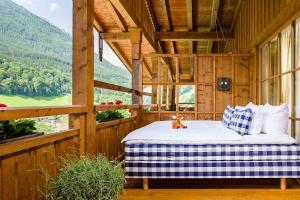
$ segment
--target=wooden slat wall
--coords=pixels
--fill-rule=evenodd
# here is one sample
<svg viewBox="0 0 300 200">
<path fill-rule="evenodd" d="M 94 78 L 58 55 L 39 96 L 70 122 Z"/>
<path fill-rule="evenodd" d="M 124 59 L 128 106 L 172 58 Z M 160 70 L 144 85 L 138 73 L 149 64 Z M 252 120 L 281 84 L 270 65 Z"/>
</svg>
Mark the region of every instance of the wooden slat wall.
<svg viewBox="0 0 300 200">
<path fill-rule="evenodd" d="M 170 111 L 163 111 L 143 112 L 143 126 L 157 120 L 168 120 L 172 119 L 172 116 L 178 114 L 185 117 L 185 119 L 198 120 L 218 120 L 222 118 L 223 111 L 228 104 L 234 105 L 239 105 L 243 106 L 253 99 L 250 95 L 251 76 L 250 75 L 250 57 L 246 55 L 217 55 L 209 54 L 207 55 L 199 55 L 195 57 L 197 60 L 194 71 L 196 78 L 194 82 L 190 83 L 178 83 L 178 85 L 192 85 L 196 86 L 195 88 L 196 100 L 195 111 L 182 112 Z M 221 91 L 217 91 L 216 87 L 217 77 L 226 77 L 231 78 L 232 84 L 231 90 L 227 92 Z M 181 56 L 176 55 L 177 57 Z"/>
<path fill-rule="evenodd" d="M 234 52 L 239 53 L 247 53 L 251 51 L 255 47 L 259 45 L 270 37 L 275 33 L 277 29 L 285 25 L 290 20 L 296 16 L 300 14 L 300 1 L 296 0 L 243 0 L 241 5 L 240 12 L 235 25 L 235 33 L 234 48 Z"/>
<path fill-rule="evenodd" d="M 45 175 L 46 173 L 52 176 L 55 175 L 59 167 L 58 157 L 71 155 L 72 156 L 79 156 L 79 130 L 71 130 L 51 135 L 47 135 L 0 145 L 1 154 L 0 157 L 0 200 L 21 199 L 28 199 L 32 200 L 39 199 L 44 199 L 43 194 L 45 187 Z M 38 145 L 31 145 L 35 143 Z M 18 149 L 14 148 L 18 146 Z"/>
<path fill-rule="evenodd" d="M 136 117 L 132 117 L 124 119 L 108 122 L 104 122 L 97 125 L 97 132 L 96 130 L 97 139 L 96 144 L 97 142 L 97 152 L 100 154 L 104 155 L 109 159 L 111 160 L 120 159 L 124 156 L 124 146 L 121 142 L 124 137 L 129 133 L 134 130 L 136 121 Z"/>
</svg>

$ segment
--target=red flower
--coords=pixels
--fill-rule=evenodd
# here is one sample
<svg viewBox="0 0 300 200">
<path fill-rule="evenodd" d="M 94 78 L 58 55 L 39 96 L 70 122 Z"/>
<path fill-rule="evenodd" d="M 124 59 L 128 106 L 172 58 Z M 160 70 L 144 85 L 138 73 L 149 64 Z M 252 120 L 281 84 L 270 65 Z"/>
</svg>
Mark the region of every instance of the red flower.
<svg viewBox="0 0 300 200">
<path fill-rule="evenodd" d="M 106 103 L 104 102 L 100 102 L 99 105 L 106 105 Z"/>
<path fill-rule="evenodd" d="M 7 105 L 5 104 L 0 103 L 0 107 L 7 107 Z"/>
<path fill-rule="evenodd" d="M 108 105 L 113 105 L 113 102 L 107 102 Z"/>
<path fill-rule="evenodd" d="M 120 100 L 116 100 L 115 103 L 117 105 L 121 105 L 123 102 Z"/>
</svg>

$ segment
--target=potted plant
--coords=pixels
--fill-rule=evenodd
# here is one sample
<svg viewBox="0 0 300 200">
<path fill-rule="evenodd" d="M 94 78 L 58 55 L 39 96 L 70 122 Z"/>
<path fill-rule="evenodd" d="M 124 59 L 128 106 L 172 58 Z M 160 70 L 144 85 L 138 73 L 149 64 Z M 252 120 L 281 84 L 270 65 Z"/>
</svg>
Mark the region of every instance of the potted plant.
<svg viewBox="0 0 300 200">
<path fill-rule="evenodd" d="M 96 120 L 99 122 L 111 121 L 112 120 L 121 119 L 125 117 L 118 111 L 110 110 L 106 110 L 108 111 L 97 112 L 96 115 Z"/>
<path fill-rule="evenodd" d="M 10 120 L 0 121 L 0 144 L 9 142 L 21 139 L 38 136 L 38 135 L 42 135 L 42 133 L 36 133 L 35 121 L 33 120 L 25 119 L 22 119 L 18 120 Z M 5 104 L 0 103 L 0 107 L 4 108 L 8 106 Z"/>
<path fill-rule="evenodd" d="M 63 166 L 58 172 L 57 177 L 47 178 L 47 188 L 46 199 L 50 200 L 67 199 L 73 199 L 106 200 L 117 200 L 122 192 L 124 185 L 126 181 L 124 171 L 120 163 L 112 163 L 107 160 L 104 156 L 92 157 L 87 156 L 83 156 L 79 159 L 75 159 L 63 160 Z"/>
<path fill-rule="evenodd" d="M 38 136 L 44 134 L 42 133 L 37 133 L 36 130 L 35 125 L 35 121 L 33 120 L 26 119 L 22 119 L 20 120 L 13 120 L 7 121 L 9 120 L 4 121 L 0 121 L 0 143 L 5 143 L 21 139 L 23 139 Z"/>
</svg>

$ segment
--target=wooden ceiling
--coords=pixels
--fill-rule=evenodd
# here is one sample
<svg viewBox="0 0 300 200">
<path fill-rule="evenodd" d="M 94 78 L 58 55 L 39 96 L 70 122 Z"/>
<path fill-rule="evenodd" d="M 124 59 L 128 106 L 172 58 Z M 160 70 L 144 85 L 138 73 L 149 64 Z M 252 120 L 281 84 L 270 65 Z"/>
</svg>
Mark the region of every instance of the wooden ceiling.
<svg viewBox="0 0 300 200">
<path fill-rule="evenodd" d="M 176 53 L 180 54 L 195 53 L 223 53 L 231 51 L 231 43 L 233 36 L 234 23 L 242 0 L 95 0 L 94 10 L 95 16 L 95 27 L 102 33 L 102 37 L 111 47 L 120 58 L 127 68 L 131 71 L 131 45 L 128 39 L 128 31 L 133 27 L 142 27 L 143 37 L 142 41 L 141 54 L 147 54 L 156 52 L 172 54 Z M 144 64 L 146 71 L 151 72 L 151 60 L 145 59 Z M 169 64 L 172 69 L 175 69 L 171 61 L 165 63 Z M 139 17 L 144 21 L 140 22 Z"/>
</svg>

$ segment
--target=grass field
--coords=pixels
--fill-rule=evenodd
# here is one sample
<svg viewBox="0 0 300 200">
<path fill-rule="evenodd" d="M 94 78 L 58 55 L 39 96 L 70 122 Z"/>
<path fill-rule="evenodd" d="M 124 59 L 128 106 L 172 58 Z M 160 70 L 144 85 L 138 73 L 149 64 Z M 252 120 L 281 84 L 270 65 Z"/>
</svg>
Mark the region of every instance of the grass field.
<svg viewBox="0 0 300 200">
<path fill-rule="evenodd" d="M 71 104 L 71 95 L 69 94 L 66 95 L 58 97 L 29 97 L 16 95 L 11 96 L 5 95 L 0 95 L 0 103 L 3 103 L 10 107 L 14 107 L 41 106 L 47 106 L 66 105 Z"/>
</svg>

